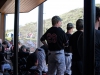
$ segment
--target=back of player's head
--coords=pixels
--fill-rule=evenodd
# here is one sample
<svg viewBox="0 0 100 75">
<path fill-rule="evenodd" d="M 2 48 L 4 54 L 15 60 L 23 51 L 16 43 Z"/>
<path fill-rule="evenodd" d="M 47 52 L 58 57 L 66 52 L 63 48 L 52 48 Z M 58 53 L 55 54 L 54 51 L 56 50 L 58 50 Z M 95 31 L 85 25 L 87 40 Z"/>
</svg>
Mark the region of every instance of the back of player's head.
<svg viewBox="0 0 100 75">
<path fill-rule="evenodd" d="M 62 19 L 58 16 L 53 16 L 52 19 L 52 25 L 54 26 L 56 24 L 60 21 L 62 21 Z"/>
<path fill-rule="evenodd" d="M 68 23 L 67 26 L 67 30 L 69 30 L 75 27 L 73 25 L 72 23 Z"/>
<path fill-rule="evenodd" d="M 96 7 L 96 21 L 98 21 L 100 17 L 100 8 L 98 7 Z"/>
<path fill-rule="evenodd" d="M 78 30 L 82 30 L 84 25 L 84 23 L 83 19 L 78 19 L 76 22 L 76 29 Z"/>
</svg>

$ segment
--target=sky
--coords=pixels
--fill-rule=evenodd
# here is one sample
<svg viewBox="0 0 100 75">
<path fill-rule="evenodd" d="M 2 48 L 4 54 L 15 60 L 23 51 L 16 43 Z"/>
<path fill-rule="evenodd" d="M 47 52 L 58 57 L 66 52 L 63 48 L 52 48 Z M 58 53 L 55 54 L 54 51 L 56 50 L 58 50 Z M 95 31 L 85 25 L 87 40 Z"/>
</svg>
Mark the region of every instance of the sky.
<svg viewBox="0 0 100 75">
<path fill-rule="evenodd" d="M 55 15 L 60 15 L 64 13 L 69 12 L 71 10 L 78 8 L 82 8 L 84 3 L 83 4 L 83 0 L 48 0 L 44 2 L 43 5 L 44 9 L 43 7 L 43 19 L 47 19 L 50 18 Z M 23 26 L 27 23 L 33 22 L 37 22 L 38 20 L 38 7 L 37 7 L 31 11 L 27 13 L 20 13 L 19 16 L 19 25 Z M 8 14 L 6 17 L 6 30 L 13 29 L 14 27 L 14 14 Z M 100 5 L 100 0 L 95 0 L 95 4 L 99 3 Z"/>
</svg>

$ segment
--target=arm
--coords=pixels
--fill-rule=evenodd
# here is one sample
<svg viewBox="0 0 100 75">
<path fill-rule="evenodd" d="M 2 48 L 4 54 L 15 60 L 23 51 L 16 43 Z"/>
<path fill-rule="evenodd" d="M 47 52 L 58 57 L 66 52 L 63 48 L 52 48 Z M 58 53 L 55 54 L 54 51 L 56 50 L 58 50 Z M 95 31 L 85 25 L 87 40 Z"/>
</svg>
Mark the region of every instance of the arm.
<svg viewBox="0 0 100 75">
<path fill-rule="evenodd" d="M 40 41 L 48 48 L 48 45 L 46 41 L 45 42 L 46 38 L 46 33 L 41 37 Z"/>
<path fill-rule="evenodd" d="M 4 57 L 4 61 L 8 63 L 12 63 L 11 62 Z"/>
<path fill-rule="evenodd" d="M 46 47 L 48 48 L 48 43 L 47 45 L 46 41 L 41 41 L 45 46 Z"/>
</svg>

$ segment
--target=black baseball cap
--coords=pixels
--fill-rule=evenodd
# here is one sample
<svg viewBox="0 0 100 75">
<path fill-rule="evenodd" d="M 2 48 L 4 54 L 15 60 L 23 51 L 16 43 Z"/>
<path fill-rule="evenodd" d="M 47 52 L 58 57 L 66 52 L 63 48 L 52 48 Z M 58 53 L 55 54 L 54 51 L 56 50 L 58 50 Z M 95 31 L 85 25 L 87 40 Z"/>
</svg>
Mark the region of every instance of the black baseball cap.
<svg viewBox="0 0 100 75">
<path fill-rule="evenodd" d="M 72 28 L 70 27 L 74 28 L 74 27 L 72 23 L 68 23 L 67 26 L 68 28 Z"/>
<path fill-rule="evenodd" d="M 7 45 L 7 48 L 9 48 L 8 43 L 9 42 L 5 41 L 1 44 L 6 45 Z"/>
</svg>

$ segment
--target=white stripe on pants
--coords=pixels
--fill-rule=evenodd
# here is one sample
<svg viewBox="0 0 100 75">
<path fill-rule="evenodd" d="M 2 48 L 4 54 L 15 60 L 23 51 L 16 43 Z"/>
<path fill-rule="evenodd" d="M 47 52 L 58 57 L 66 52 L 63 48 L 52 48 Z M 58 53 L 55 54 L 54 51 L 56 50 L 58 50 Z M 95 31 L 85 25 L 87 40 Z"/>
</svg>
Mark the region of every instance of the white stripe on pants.
<svg viewBox="0 0 100 75">
<path fill-rule="evenodd" d="M 65 54 L 65 59 L 66 69 L 65 73 L 69 74 L 70 75 L 71 75 L 72 71 L 71 71 L 72 59 L 72 53 L 66 53 L 66 52 L 64 53 L 70 56 L 66 56 Z"/>
</svg>

